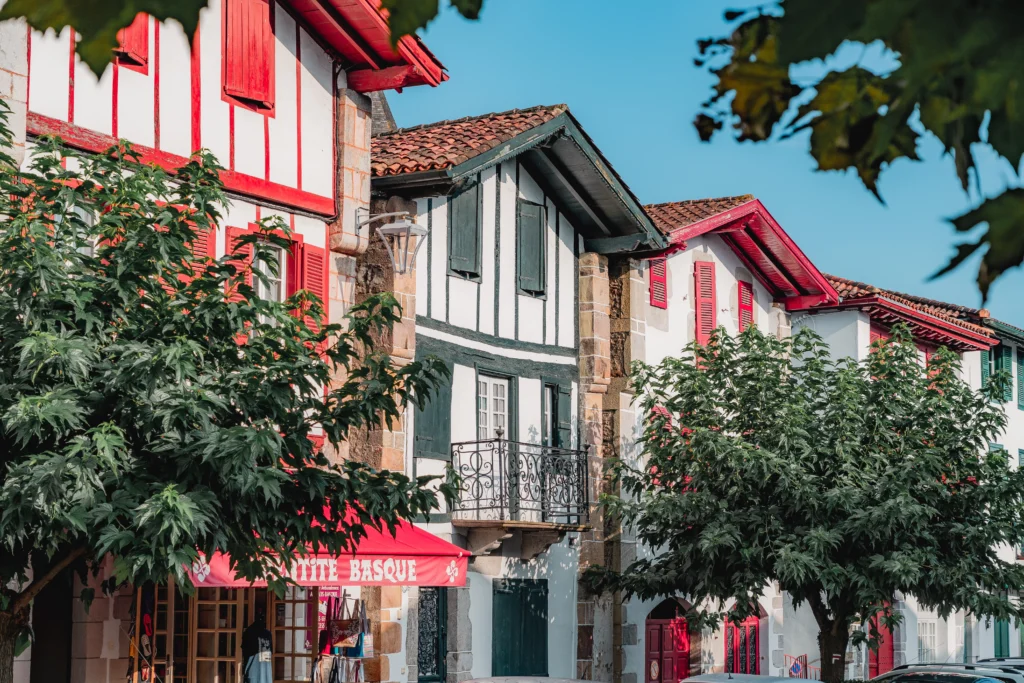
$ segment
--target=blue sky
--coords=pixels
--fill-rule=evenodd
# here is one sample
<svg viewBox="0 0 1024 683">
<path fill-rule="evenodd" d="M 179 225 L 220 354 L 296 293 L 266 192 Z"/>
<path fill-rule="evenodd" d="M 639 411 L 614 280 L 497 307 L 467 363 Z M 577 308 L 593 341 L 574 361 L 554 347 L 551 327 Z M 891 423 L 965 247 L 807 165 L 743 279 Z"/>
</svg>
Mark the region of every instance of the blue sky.
<svg viewBox="0 0 1024 683">
<path fill-rule="evenodd" d="M 966 211 L 974 201 L 962 191 L 949 158 L 935 139 L 927 139 L 918 147 L 922 162 L 900 161 L 883 173 L 879 188 L 888 205 L 880 205 L 852 173 L 816 173 L 805 137 L 783 143 L 741 144 L 721 134 L 710 143 L 701 143 L 690 122 L 709 93 L 713 78 L 693 64 L 698 38 L 723 34 L 725 3 L 690 0 L 651 0 L 641 3 L 604 0 L 486 0 L 480 21 L 470 23 L 448 7 L 423 33 L 426 43 L 449 69 L 450 79 L 437 88 L 417 87 L 387 94 L 398 124 L 404 126 L 541 104 L 566 103 L 642 203 L 753 193 L 822 271 L 917 295 L 977 307 L 982 301 L 975 285 L 977 260 L 934 282 L 927 278 L 947 262 L 957 236 L 945 220 Z M 999 318 L 1024 327 L 1023 273 L 1018 270 L 1003 276 L 991 291 L 987 307 Z M 982 192 L 992 196 L 1013 180 L 1013 169 L 979 148 Z"/>
</svg>

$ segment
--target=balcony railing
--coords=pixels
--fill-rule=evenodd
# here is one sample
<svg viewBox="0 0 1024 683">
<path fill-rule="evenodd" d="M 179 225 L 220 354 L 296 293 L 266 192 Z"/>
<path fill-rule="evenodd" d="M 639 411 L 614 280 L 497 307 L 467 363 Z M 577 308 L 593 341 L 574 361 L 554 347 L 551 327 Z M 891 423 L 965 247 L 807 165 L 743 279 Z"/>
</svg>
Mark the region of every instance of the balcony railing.
<svg viewBox="0 0 1024 683">
<path fill-rule="evenodd" d="M 453 511 L 453 519 L 488 521 L 541 522 L 555 524 L 584 525 L 589 522 L 589 495 L 587 458 L 584 451 L 551 447 L 499 438 L 452 444 L 452 466 L 462 479 L 462 489 Z"/>
</svg>

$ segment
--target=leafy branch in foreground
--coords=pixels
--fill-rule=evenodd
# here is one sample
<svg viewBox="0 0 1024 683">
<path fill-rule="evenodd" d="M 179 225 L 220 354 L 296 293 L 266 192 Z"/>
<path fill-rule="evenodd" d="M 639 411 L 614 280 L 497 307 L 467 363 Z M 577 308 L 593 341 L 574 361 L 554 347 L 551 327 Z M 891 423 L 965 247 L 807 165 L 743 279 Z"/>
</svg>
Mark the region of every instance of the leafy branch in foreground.
<svg viewBox="0 0 1024 683">
<path fill-rule="evenodd" d="M 975 146 L 988 145 L 1017 174 L 1024 148 L 1024 95 L 1019 68 L 1024 52 L 1015 30 L 1024 16 L 1024 7 L 1010 2 L 967 3 L 960 0 L 937 0 L 925 3 L 908 0 L 786 0 L 767 3 L 749 11 L 729 10 L 724 17 L 736 25 L 730 36 L 700 40 L 698 65 L 707 66 L 717 79 L 712 95 L 695 119 L 695 126 L 704 141 L 728 125 L 742 141 L 782 140 L 809 131 L 809 151 L 822 171 L 851 169 L 879 200 L 878 180 L 883 169 L 899 159 L 917 160 L 916 148 L 924 135 L 934 135 L 954 158 L 956 172 L 965 192 L 973 182 L 980 193 Z M 958 244 L 955 256 L 934 277 L 954 269 L 984 247 L 977 280 L 983 299 L 1000 274 L 1024 262 L 1024 190 L 1014 187 L 951 221 L 958 233 L 969 233 L 982 223 L 988 226 L 976 240 Z"/>
</svg>

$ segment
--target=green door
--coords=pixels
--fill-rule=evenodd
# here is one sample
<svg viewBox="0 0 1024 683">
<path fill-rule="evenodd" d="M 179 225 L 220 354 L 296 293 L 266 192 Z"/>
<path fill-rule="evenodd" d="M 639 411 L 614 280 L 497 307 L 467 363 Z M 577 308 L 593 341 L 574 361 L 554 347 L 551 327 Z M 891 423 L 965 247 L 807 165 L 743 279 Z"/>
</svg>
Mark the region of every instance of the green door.
<svg viewBox="0 0 1024 683">
<path fill-rule="evenodd" d="M 1006 620 L 998 620 L 995 622 L 994 657 L 1010 657 L 1009 636 L 1009 622 Z"/>
<path fill-rule="evenodd" d="M 492 641 L 492 676 L 548 676 L 547 628 L 548 600 L 547 581 L 527 579 L 501 579 L 493 581 Z"/>
</svg>

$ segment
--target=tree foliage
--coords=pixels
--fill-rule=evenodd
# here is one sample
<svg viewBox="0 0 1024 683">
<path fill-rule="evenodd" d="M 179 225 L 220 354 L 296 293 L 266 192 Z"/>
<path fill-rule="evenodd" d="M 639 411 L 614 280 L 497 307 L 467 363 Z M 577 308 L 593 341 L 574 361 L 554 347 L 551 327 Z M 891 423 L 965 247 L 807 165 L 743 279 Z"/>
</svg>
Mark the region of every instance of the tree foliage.
<svg viewBox="0 0 1024 683">
<path fill-rule="evenodd" d="M 18 171 L 9 157 L 0 157 L 0 647 L 25 625 L 26 606 L 55 571 L 113 556 L 117 582 L 165 581 L 169 575 L 188 589 L 186 568 L 200 553 L 229 552 L 238 576 L 267 579 L 272 589 L 283 589 L 282 566 L 311 550 L 339 554 L 365 534 L 365 527 L 384 528 L 438 508 L 437 493 L 453 496 L 453 483 L 376 470 L 354 462 L 333 463 L 309 438 L 319 424 L 331 445 L 395 419 L 414 394 L 426 400 L 447 369 L 435 358 L 396 368 L 386 353 L 374 348 L 373 338 L 401 318 L 396 300 L 387 293 L 354 306 L 341 325 L 315 325 L 324 313 L 322 301 L 303 289 L 283 303 L 254 297 L 254 285 L 276 272 L 275 249 L 289 249 L 288 228 L 279 218 L 264 219 L 260 232 L 245 237 L 235 252 L 215 261 L 194 255 L 200 235 L 221 225 L 226 201 L 215 159 L 203 151 L 172 176 L 158 166 L 140 164 L 127 142 L 97 156 L 69 154 L 57 139 L 42 139 L 33 151 L 28 170 Z M 0 125 L 0 150 L 10 140 L 8 130 Z"/>
<path fill-rule="evenodd" d="M 190 42 L 198 25 L 200 11 L 208 5 L 208 0 L 7 0 L 0 10 L 0 21 L 15 18 L 25 18 L 33 28 L 42 31 L 52 29 L 59 33 L 66 27 L 73 27 L 78 34 L 77 53 L 98 77 L 114 57 L 113 51 L 118 45 L 117 33 L 123 28 L 129 25 L 141 11 L 162 21 L 175 20 L 181 24 Z M 440 0 L 381 0 L 381 7 L 389 13 L 392 43 L 396 44 L 401 37 L 413 34 L 434 19 L 439 11 Z M 484 0 L 449 0 L 450 5 L 467 19 L 477 19 Z"/>
<path fill-rule="evenodd" d="M 897 159 L 917 160 L 916 147 L 923 135 L 933 134 L 954 157 L 956 172 L 965 192 L 977 176 L 974 146 L 987 143 L 1016 173 L 1024 150 L 1024 85 L 1019 68 L 1024 51 L 1015 29 L 1024 18 L 1024 8 L 1018 3 L 996 0 L 974 3 L 957 0 L 779 0 L 748 11 L 726 11 L 726 19 L 737 24 L 731 36 L 700 41 L 698 65 L 707 65 L 718 80 L 713 94 L 696 117 L 695 126 L 705 141 L 726 125 L 742 140 L 761 141 L 784 139 L 809 130 L 810 153 L 822 171 L 852 169 L 879 200 L 878 181 L 881 171 Z M 961 243 L 952 259 L 936 276 L 952 270 L 983 248 L 977 280 L 983 298 L 1000 274 L 1024 262 L 1024 202 L 1019 189 L 1009 189 L 952 221 L 957 232 L 969 233 L 983 223 L 988 226 L 976 240 Z M 860 58 L 849 65 L 834 57 L 841 47 L 848 56 L 860 47 Z M 801 77 L 816 71 L 819 76 L 796 79 L 794 67 L 799 65 Z"/>
<path fill-rule="evenodd" d="M 797 604 L 809 604 L 820 629 L 823 680 L 842 681 L 842 666 L 831 667 L 832 653 L 845 653 L 850 626 L 880 613 L 891 626 L 899 618 L 890 608 L 897 594 L 910 595 L 945 617 L 954 609 L 999 618 L 1024 618 L 1024 608 L 1004 595 L 1024 588 L 1024 567 L 1001 559 L 998 552 L 1024 542 L 1024 470 L 1011 467 L 1005 450 L 987 454 L 989 444 L 1004 429 L 1006 417 L 996 402 L 1008 377 L 1001 371 L 981 393 L 959 380 L 960 357 L 944 348 L 924 368 L 906 327 L 895 327 L 892 340 L 876 343 L 867 361 L 834 360 L 818 335 L 803 329 L 788 341 L 766 336 L 753 328 L 736 338 L 717 332 L 706 350 L 694 344 L 679 358 L 668 358 L 657 365 L 635 364 L 632 379 L 645 420 L 636 461 L 616 463 L 613 484 L 621 495 L 605 499 L 609 509 L 637 534 L 639 558 L 619 574 L 607 568 L 590 568 L 586 576 L 591 588 L 645 598 L 681 596 L 693 603 L 692 623 L 714 624 L 725 618 L 740 619 L 757 613 L 757 599 L 773 581 Z"/>
</svg>

